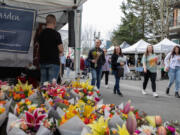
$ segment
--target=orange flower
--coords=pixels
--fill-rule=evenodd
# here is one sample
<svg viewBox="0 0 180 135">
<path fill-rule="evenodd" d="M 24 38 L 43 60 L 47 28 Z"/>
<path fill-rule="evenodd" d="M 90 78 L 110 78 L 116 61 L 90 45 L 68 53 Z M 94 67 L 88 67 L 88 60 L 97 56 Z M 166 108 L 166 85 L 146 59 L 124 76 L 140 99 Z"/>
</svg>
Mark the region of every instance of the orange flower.
<svg viewBox="0 0 180 135">
<path fill-rule="evenodd" d="M 64 100 L 64 104 L 68 106 L 69 104 L 68 100 Z"/>
<path fill-rule="evenodd" d="M 16 110 L 19 115 L 20 112 L 20 108 L 18 107 L 17 106 Z"/>
<path fill-rule="evenodd" d="M 6 101 L 0 101 L 0 105 L 2 105 L 6 104 Z"/>
<path fill-rule="evenodd" d="M 0 106 L 0 114 L 4 113 L 5 112 L 5 108 Z"/>
<path fill-rule="evenodd" d="M 22 98 L 21 97 L 20 94 L 14 93 L 13 94 L 14 100 L 18 100 Z"/>
<path fill-rule="evenodd" d="M 52 107 L 54 105 L 53 101 L 49 101 L 49 103 Z"/>
</svg>

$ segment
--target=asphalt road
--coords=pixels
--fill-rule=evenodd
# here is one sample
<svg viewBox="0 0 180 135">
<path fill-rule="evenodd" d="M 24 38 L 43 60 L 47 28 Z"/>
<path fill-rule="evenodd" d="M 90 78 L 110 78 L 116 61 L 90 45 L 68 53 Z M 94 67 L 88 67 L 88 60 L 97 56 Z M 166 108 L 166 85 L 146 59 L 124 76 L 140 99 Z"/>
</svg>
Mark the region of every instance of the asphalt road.
<svg viewBox="0 0 180 135">
<path fill-rule="evenodd" d="M 101 82 L 101 92 L 103 95 L 104 103 L 107 104 L 112 104 L 110 103 L 117 104 L 117 105 L 123 102 L 124 103 L 131 99 L 132 103 L 132 104 L 135 108 L 141 110 L 139 111 L 144 111 L 151 115 L 160 115 L 162 116 L 164 120 L 179 120 L 180 122 L 180 99 L 175 98 L 174 95 L 174 84 L 170 91 L 170 96 L 165 95 L 166 88 L 168 84 L 168 80 L 158 81 L 157 82 L 157 93 L 159 94 L 159 98 L 156 98 L 152 96 L 151 82 L 149 80 L 147 89 L 146 90 L 148 94 L 146 95 L 142 95 L 141 91 L 142 87 L 143 79 L 141 81 L 131 80 L 120 80 L 120 89 L 124 96 L 122 97 L 113 94 L 113 89 L 114 83 L 115 81 L 113 76 L 111 74 L 109 81 L 109 89 L 105 88 L 104 79 Z"/>
</svg>

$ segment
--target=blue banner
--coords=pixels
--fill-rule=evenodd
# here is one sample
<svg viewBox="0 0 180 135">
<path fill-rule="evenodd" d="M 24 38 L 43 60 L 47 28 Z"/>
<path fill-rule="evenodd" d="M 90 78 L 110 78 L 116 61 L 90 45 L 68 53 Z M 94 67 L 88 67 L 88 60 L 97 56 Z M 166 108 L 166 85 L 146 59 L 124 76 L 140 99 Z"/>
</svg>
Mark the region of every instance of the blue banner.
<svg viewBox="0 0 180 135">
<path fill-rule="evenodd" d="M 17 53 L 26 53 L 28 52 L 31 40 L 33 26 L 35 21 L 36 14 L 36 10 L 17 8 L 19 7 L 12 7 L 8 6 L 0 5 L 0 51 L 12 52 Z"/>
</svg>

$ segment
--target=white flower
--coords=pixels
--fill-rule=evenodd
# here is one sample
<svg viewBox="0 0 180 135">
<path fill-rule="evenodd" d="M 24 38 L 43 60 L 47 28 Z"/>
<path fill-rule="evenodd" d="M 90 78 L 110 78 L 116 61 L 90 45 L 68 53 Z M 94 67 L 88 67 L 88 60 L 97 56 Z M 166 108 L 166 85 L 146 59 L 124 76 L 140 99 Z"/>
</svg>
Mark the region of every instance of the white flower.
<svg viewBox="0 0 180 135">
<path fill-rule="evenodd" d="M 92 100 L 93 100 L 93 96 L 87 96 L 87 99 Z"/>
<path fill-rule="evenodd" d="M 10 86 L 6 85 L 2 85 L 1 88 L 2 91 L 8 91 L 10 88 Z"/>
<path fill-rule="evenodd" d="M 149 126 L 143 125 L 139 128 L 137 129 L 142 132 L 146 131 L 150 131 L 151 133 L 151 134 L 155 135 L 156 134 L 156 130 L 158 129 L 151 127 L 153 126 Z"/>
<path fill-rule="evenodd" d="M 44 86 L 48 86 L 49 84 L 49 82 L 44 82 L 43 84 Z"/>
</svg>

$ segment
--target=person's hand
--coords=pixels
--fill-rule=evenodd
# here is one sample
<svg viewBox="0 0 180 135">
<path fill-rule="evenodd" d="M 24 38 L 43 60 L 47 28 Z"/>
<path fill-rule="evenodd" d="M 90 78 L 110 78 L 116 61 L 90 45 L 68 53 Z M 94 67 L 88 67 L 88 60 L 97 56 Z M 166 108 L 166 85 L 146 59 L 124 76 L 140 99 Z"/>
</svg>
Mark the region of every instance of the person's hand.
<svg viewBox="0 0 180 135">
<path fill-rule="evenodd" d="M 166 67 L 165 70 L 167 73 L 169 71 L 169 67 Z"/>
<path fill-rule="evenodd" d="M 155 57 L 155 62 L 158 62 L 158 57 Z"/>
<path fill-rule="evenodd" d="M 145 67 L 144 69 L 144 73 L 147 73 L 147 69 Z"/>
<path fill-rule="evenodd" d="M 94 59 L 90 62 L 95 63 L 96 61 Z"/>
<path fill-rule="evenodd" d="M 124 66 L 124 62 L 120 62 L 120 66 Z"/>
<path fill-rule="evenodd" d="M 102 54 L 100 52 L 97 52 L 97 57 L 98 57 Z"/>
</svg>

